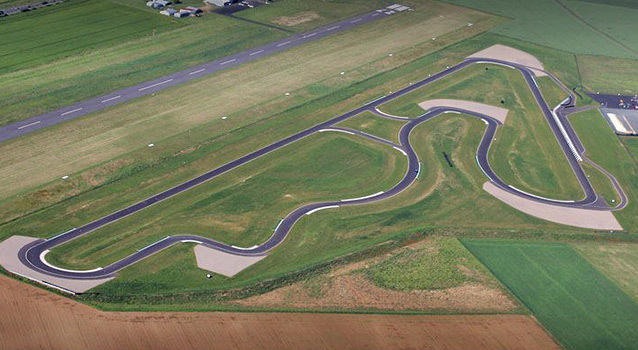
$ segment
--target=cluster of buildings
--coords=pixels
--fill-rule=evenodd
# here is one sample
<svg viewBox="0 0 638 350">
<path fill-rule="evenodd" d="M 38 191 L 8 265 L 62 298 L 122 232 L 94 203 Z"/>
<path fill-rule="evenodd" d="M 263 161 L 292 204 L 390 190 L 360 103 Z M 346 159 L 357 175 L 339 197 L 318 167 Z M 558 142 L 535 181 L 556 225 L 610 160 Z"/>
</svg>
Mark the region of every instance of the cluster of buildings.
<svg viewBox="0 0 638 350">
<path fill-rule="evenodd" d="M 171 1 L 165 0 L 151 0 L 146 3 L 147 6 L 152 8 L 161 10 L 160 13 L 161 14 L 168 16 L 179 18 L 192 16 L 196 16 L 200 15 L 203 11 L 197 7 L 189 6 L 185 7 L 181 9 L 176 9 L 168 6 L 174 5 Z"/>
<path fill-rule="evenodd" d="M 4 17 L 10 15 L 31 11 L 39 8 L 46 7 L 64 2 L 64 0 L 48 0 L 46 1 L 42 1 L 34 3 L 27 5 L 16 6 L 4 9 L 0 9 L 0 17 Z"/>
</svg>

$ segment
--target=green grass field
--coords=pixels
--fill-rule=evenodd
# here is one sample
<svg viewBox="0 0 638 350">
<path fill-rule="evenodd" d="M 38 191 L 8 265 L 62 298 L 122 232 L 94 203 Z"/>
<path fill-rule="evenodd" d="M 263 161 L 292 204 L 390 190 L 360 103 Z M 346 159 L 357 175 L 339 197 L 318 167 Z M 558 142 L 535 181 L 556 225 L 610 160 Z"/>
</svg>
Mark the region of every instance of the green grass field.
<svg viewBox="0 0 638 350">
<path fill-rule="evenodd" d="M 417 104 L 422 101 L 439 98 L 447 98 L 476 101 L 509 109 L 508 119 L 497 135 L 490 154 L 490 162 L 497 174 L 508 184 L 539 195 L 560 199 L 578 199 L 582 197 L 582 190 L 544 117 L 520 73 L 507 68 L 490 65 L 474 65 L 395 100 L 384 104 L 380 109 L 391 114 L 416 118 L 424 112 Z M 566 95 L 559 90 L 552 89 L 547 101 L 551 102 Z M 489 85 L 490 89 L 480 88 Z"/>
<path fill-rule="evenodd" d="M 119 5 L 110 1 L 85 0 L 73 1 L 26 13 L 3 18 L 0 28 L 0 44 L 3 48 L 3 52 L 0 56 L 0 73 L 32 67 L 70 56 L 148 36 L 181 27 L 184 23 L 164 16 Z"/>
<path fill-rule="evenodd" d="M 489 273 L 481 263 L 473 256 L 467 250 L 456 238 L 433 238 L 433 244 L 421 249 L 407 249 L 367 269 L 368 276 L 380 287 L 399 290 L 429 290 L 455 287 L 467 282 L 475 282 L 480 281 Z M 467 271 L 477 272 L 473 275 Z"/>
<path fill-rule="evenodd" d="M 463 243 L 483 263 L 527 306 L 538 319 L 566 349 L 635 349 L 638 338 L 635 327 L 638 322 L 638 304 L 566 244 L 556 243 L 474 240 L 467 240 Z"/>
<path fill-rule="evenodd" d="M 398 144 L 399 140 L 398 138 L 401 127 L 405 125 L 405 122 L 401 121 L 381 118 L 370 112 L 365 112 L 336 125 L 339 127 L 344 127 L 357 129 L 376 136 L 380 137 Z"/>
<path fill-rule="evenodd" d="M 583 5 L 578 8 L 583 10 L 582 15 L 589 16 L 600 16 L 591 8 L 587 8 L 587 4 L 579 4 L 579 2 L 567 1 L 541 0 L 531 2 L 523 0 L 510 1 L 496 0 L 473 1 L 469 0 L 445 0 L 448 2 L 511 18 L 512 20 L 493 29 L 494 33 L 579 54 L 587 54 L 626 58 L 637 58 L 638 56 L 635 50 L 629 49 L 609 38 L 601 30 L 606 31 L 608 27 L 615 28 L 611 31 L 629 37 L 635 32 L 634 20 L 622 22 L 629 25 L 623 26 L 615 21 L 604 20 L 624 10 L 611 7 L 606 8 L 607 12 L 600 15 L 601 20 L 590 24 L 575 16 L 560 5 L 565 4 L 571 10 L 573 4 Z M 630 46 L 633 41 L 625 43 Z"/>
</svg>

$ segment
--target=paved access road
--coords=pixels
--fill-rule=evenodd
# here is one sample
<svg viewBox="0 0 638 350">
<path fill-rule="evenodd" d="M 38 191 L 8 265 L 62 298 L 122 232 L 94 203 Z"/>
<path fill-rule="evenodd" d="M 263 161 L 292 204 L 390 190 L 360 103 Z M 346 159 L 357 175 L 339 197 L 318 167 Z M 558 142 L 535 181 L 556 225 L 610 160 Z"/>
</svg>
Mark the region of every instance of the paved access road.
<svg viewBox="0 0 638 350">
<path fill-rule="evenodd" d="M 313 41 L 398 13 L 396 5 L 391 5 L 394 9 L 386 8 L 366 13 L 316 29 L 289 37 L 261 46 L 168 75 L 87 100 L 50 112 L 7 125 L 0 128 L 0 142 L 4 141 L 73 119 L 144 96 L 227 69 Z M 408 7 L 400 6 L 401 11 L 408 10 Z"/>
<path fill-rule="evenodd" d="M 469 58 L 458 64 L 398 91 L 378 99 L 335 118 L 312 127 L 255 151 L 179 185 L 83 226 L 49 239 L 37 241 L 19 251 L 19 259 L 26 265 L 33 269 L 54 276 L 76 279 L 94 279 L 112 276 L 116 272 L 174 244 L 185 241 L 199 243 L 218 250 L 239 255 L 264 255 L 283 241 L 298 220 L 319 210 L 328 210 L 342 206 L 366 204 L 382 200 L 393 196 L 408 188 L 416 179 L 422 166 L 410 142 L 410 134 L 415 127 L 443 113 L 462 113 L 482 119 L 486 124 L 486 130 L 478 148 L 476 156 L 477 163 L 491 182 L 506 191 L 534 201 L 556 205 L 601 210 L 611 210 L 603 200 L 599 198 L 579 164 L 582 158 L 581 143 L 569 125 L 565 116 L 573 106 L 573 95 L 566 99 L 562 104 L 551 110 L 542 96 L 531 70 L 524 66 L 498 60 Z M 394 146 L 408 158 L 408 168 L 402 180 L 389 190 L 364 197 L 309 204 L 296 209 L 285 217 L 278 225 L 269 239 L 261 245 L 250 248 L 242 248 L 229 245 L 207 238 L 191 235 L 169 236 L 127 257 L 108 266 L 88 271 L 76 271 L 60 269 L 47 263 L 44 257 L 50 249 L 102 227 L 194 187 L 253 160 L 315 133 L 330 130 L 336 130 L 360 135 Z M 536 196 L 519 190 L 503 182 L 490 167 L 488 156 L 490 146 L 500 122 L 489 116 L 457 108 L 433 108 L 418 118 L 409 120 L 400 131 L 400 144 L 396 145 L 389 141 L 376 138 L 355 130 L 335 128 L 334 125 L 365 111 L 369 111 L 386 118 L 401 118 L 387 115 L 378 111 L 378 106 L 460 70 L 467 66 L 476 63 L 491 63 L 503 65 L 519 70 L 525 79 L 584 190 L 585 195 L 583 199 L 576 201 L 559 201 Z"/>
</svg>

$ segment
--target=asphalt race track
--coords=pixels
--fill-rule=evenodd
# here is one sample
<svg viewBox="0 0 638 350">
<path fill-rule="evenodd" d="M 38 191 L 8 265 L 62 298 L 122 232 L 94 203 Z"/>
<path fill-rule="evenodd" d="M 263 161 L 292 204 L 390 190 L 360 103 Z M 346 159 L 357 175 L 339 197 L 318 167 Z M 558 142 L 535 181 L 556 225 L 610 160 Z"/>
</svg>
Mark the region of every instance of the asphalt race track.
<svg viewBox="0 0 638 350">
<path fill-rule="evenodd" d="M 35 131 L 44 128 L 87 115 L 94 112 L 126 102 L 136 98 L 152 94 L 168 88 L 210 75 L 223 70 L 238 66 L 244 63 L 287 50 L 297 46 L 323 38 L 394 14 L 399 13 L 387 8 L 366 13 L 303 33 L 281 39 L 277 41 L 203 64 L 149 81 L 132 86 L 104 95 L 90 99 L 53 111 L 4 126 L 0 128 L 0 142 L 24 135 Z"/>
<path fill-rule="evenodd" d="M 172 188 L 83 226 L 46 240 L 39 240 L 22 248 L 18 254 L 21 262 L 30 268 L 52 276 L 74 279 L 95 279 L 113 276 L 118 271 L 174 244 L 183 241 L 196 242 L 215 249 L 237 255 L 264 255 L 283 241 L 298 220 L 319 210 L 376 202 L 394 196 L 409 187 L 417 178 L 421 165 L 409 139 L 411 131 L 417 126 L 445 113 L 461 113 L 482 119 L 486 124 L 486 129 L 477 151 L 476 158 L 478 165 L 493 184 L 515 195 L 539 202 L 562 206 L 600 210 L 613 210 L 622 208 L 626 201 L 612 209 L 599 198 L 579 164 L 584 148 L 569 125 L 566 116 L 573 107 L 573 96 L 569 97 L 552 111 L 543 98 L 531 70 L 521 65 L 490 59 L 469 58 L 464 61 L 447 69 L 391 94 L 380 98 L 335 118 L 302 131 L 237 159 Z M 393 146 L 405 154 L 408 159 L 408 168 L 402 180 L 389 190 L 365 197 L 310 204 L 296 209 L 283 219 L 266 242 L 252 248 L 235 247 L 207 238 L 192 235 L 170 236 L 146 247 L 125 258 L 105 267 L 87 271 L 77 271 L 61 269 L 46 263 L 44 256 L 51 249 L 106 225 L 192 188 L 253 160 L 315 133 L 324 131 L 340 131 L 362 136 Z M 526 80 L 585 192 L 584 199 L 576 201 L 560 201 L 536 196 L 519 190 L 503 182 L 492 170 L 488 161 L 489 148 L 500 122 L 490 116 L 458 108 L 434 107 L 418 118 L 408 120 L 379 112 L 377 107 L 387 102 L 460 70 L 474 63 L 490 63 L 509 66 L 520 71 Z M 332 126 L 365 111 L 369 111 L 386 118 L 397 118 L 408 122 L 400 129 L 400 145 L 351 129 L 336 128 Z M 622 189 L 617 188 L 623 197 Z"/>
</svg>

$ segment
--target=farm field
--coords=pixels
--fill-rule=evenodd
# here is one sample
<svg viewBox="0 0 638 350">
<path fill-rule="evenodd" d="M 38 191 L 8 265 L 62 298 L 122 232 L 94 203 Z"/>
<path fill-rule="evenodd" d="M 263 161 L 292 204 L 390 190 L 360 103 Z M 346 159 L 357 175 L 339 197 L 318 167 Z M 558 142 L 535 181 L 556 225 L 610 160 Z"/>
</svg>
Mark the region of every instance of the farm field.
<svg viewBox="0 0 638 350">
<path fill-rule="evenodd" d="M 633 142 L 632 138 L 622 139 L 616 136 L 604 119 L 596 109 L 570 116 L 570 121 L 586 149 L 586 156 L 615 176 L 620 183 L 629 200 L 628 204 L 623 210 L 615 212 L 615 216 L 626 230 L 632 231 L 638 229 L 638 167 L 634 158 L 638 153 L 630 154 L 624 146 L 624 142 Z M 601 176 L 598 181 L 595 177 L 594 185 L 598 184 L 597 188 L 605 198 L 615 198 L 615 192 L 611 188 L 608 180 Z M 593 173 L 593 169 L 589 169 L 588 173 Z"/>
<path fill-rule="evenodd" d="M 9 336 L 0 337 L 0 348 L 34 348 L 45 342 L 49 348 L 76 349 L 96 348 L 109 349 L 136 348 L 172 349 L 188 347 L 199 349 L 254 349 L 255 342 L 266 348 L 288 349 L 309 348 L 323 350 L 348 348 L 369 349 L 388 349 L 425 347 L 444 350 L 463 349 L 478 343 L 490 349 L 558 349 L 557 345 L 531 317 L 523 315 L 479 315 L 457 316 L 418 315 L 407 318 L 401 315 L 358 315 L 336 314 L 262 313 L 159 313 L 103 312 L 0 275 L 0 297 L 6 302 L 0 303 L 0 311 L 5 317 L 0 318 L 0 326 Z M 35 335 L 19 331 L 15 325 L 27 325 L 32 329 L 42 330 Z"/>
<path fill-rule="evenodd" d="M 609 27 L 614 34 L 622 33 L 624 37 L 629 37 L 635 31 L 619 23 L 633 23 L 634 21 L 625 22 L 605 20 L 622 10 L 611 6 L 605 7 L 605 12 L 601 14 L 593 13 L 597 9 L 586 7 L 592 4 L 581 4 L 577 1 L 566 1 L 540 0 L 532 2 L 521 0 L 512 1 L 494 0 L 478 1 L 466 0 L 445 0 L 447 2 L 472 8 L 506 17 L 512 20 L 494 28 L 493 32 L 499 34 L 526 41 L 578 54 L 598 55 L 623 58 L 638 58 L 638 54 L 635 49 L 631 49 L 632 42 L 624 42 L 615 37 L 610 38 L 602 31 Z M 601 20 L 589 25 L 565 9 L 562 5 L 572 8 L 572 4 L 582 5 L 580 14 L 584 16 L 595 16 Z M 602 26 L 599 21 L 605 21 Z"/>
<path fill-rule="evenodd" d="M 73 56 L 89 51 L 110 46 L 142 37 L 146 37 L 183 26 L 182 22 L 152 13 L 118 5 L 110 1 L 83 0 L 74 1 L 3 18 L 0 30 L 0 44 L 5 51 L 0 56 L 0 74 L 36 66 L 69 56 Z"/>
<path fill-rule="evenodd" d="M 634 243 L 610 242 L 604 243 L 600 241 L 595 243 L 574 243 L 570 245 L 600 271 L 619 285 L 624 291 L 638 301 L 638 263 L 638 245 Z"/>
<path fill-rule="evenodd" d="M 490 152 L 490 162 L 495 172 L 508 184 L 535 194 L 556 199 L 578 199 L 582 197 L 582 191 L 558 143 L 526 83 L 520 73 L 511 69 L 492 65 L 475 64 L 454 74 L 385 104 L 379 109 L 390 114 L 415 118 L 425 112 L 417 105 L 422 101 L 439 98 L 446 98 L 477 101 L 491 105 L 506 108 L 510 111 L 504 125 L 498 133 Z M 552 90 L 560 99 L 564 99 L 565 92 Z M 490 89 L 480 88 L 489 85 Z"/>
<path fill-rule="evenodd" d="M 465 240 L 464 243 L 473 254 L 532 311 L 535 316 L 566 349 L 633 349 L 638 339 L 634 326 L 638 320 L 638 304 L 565 243 L 522 242 L 491 240 Z"/>
</svg>

